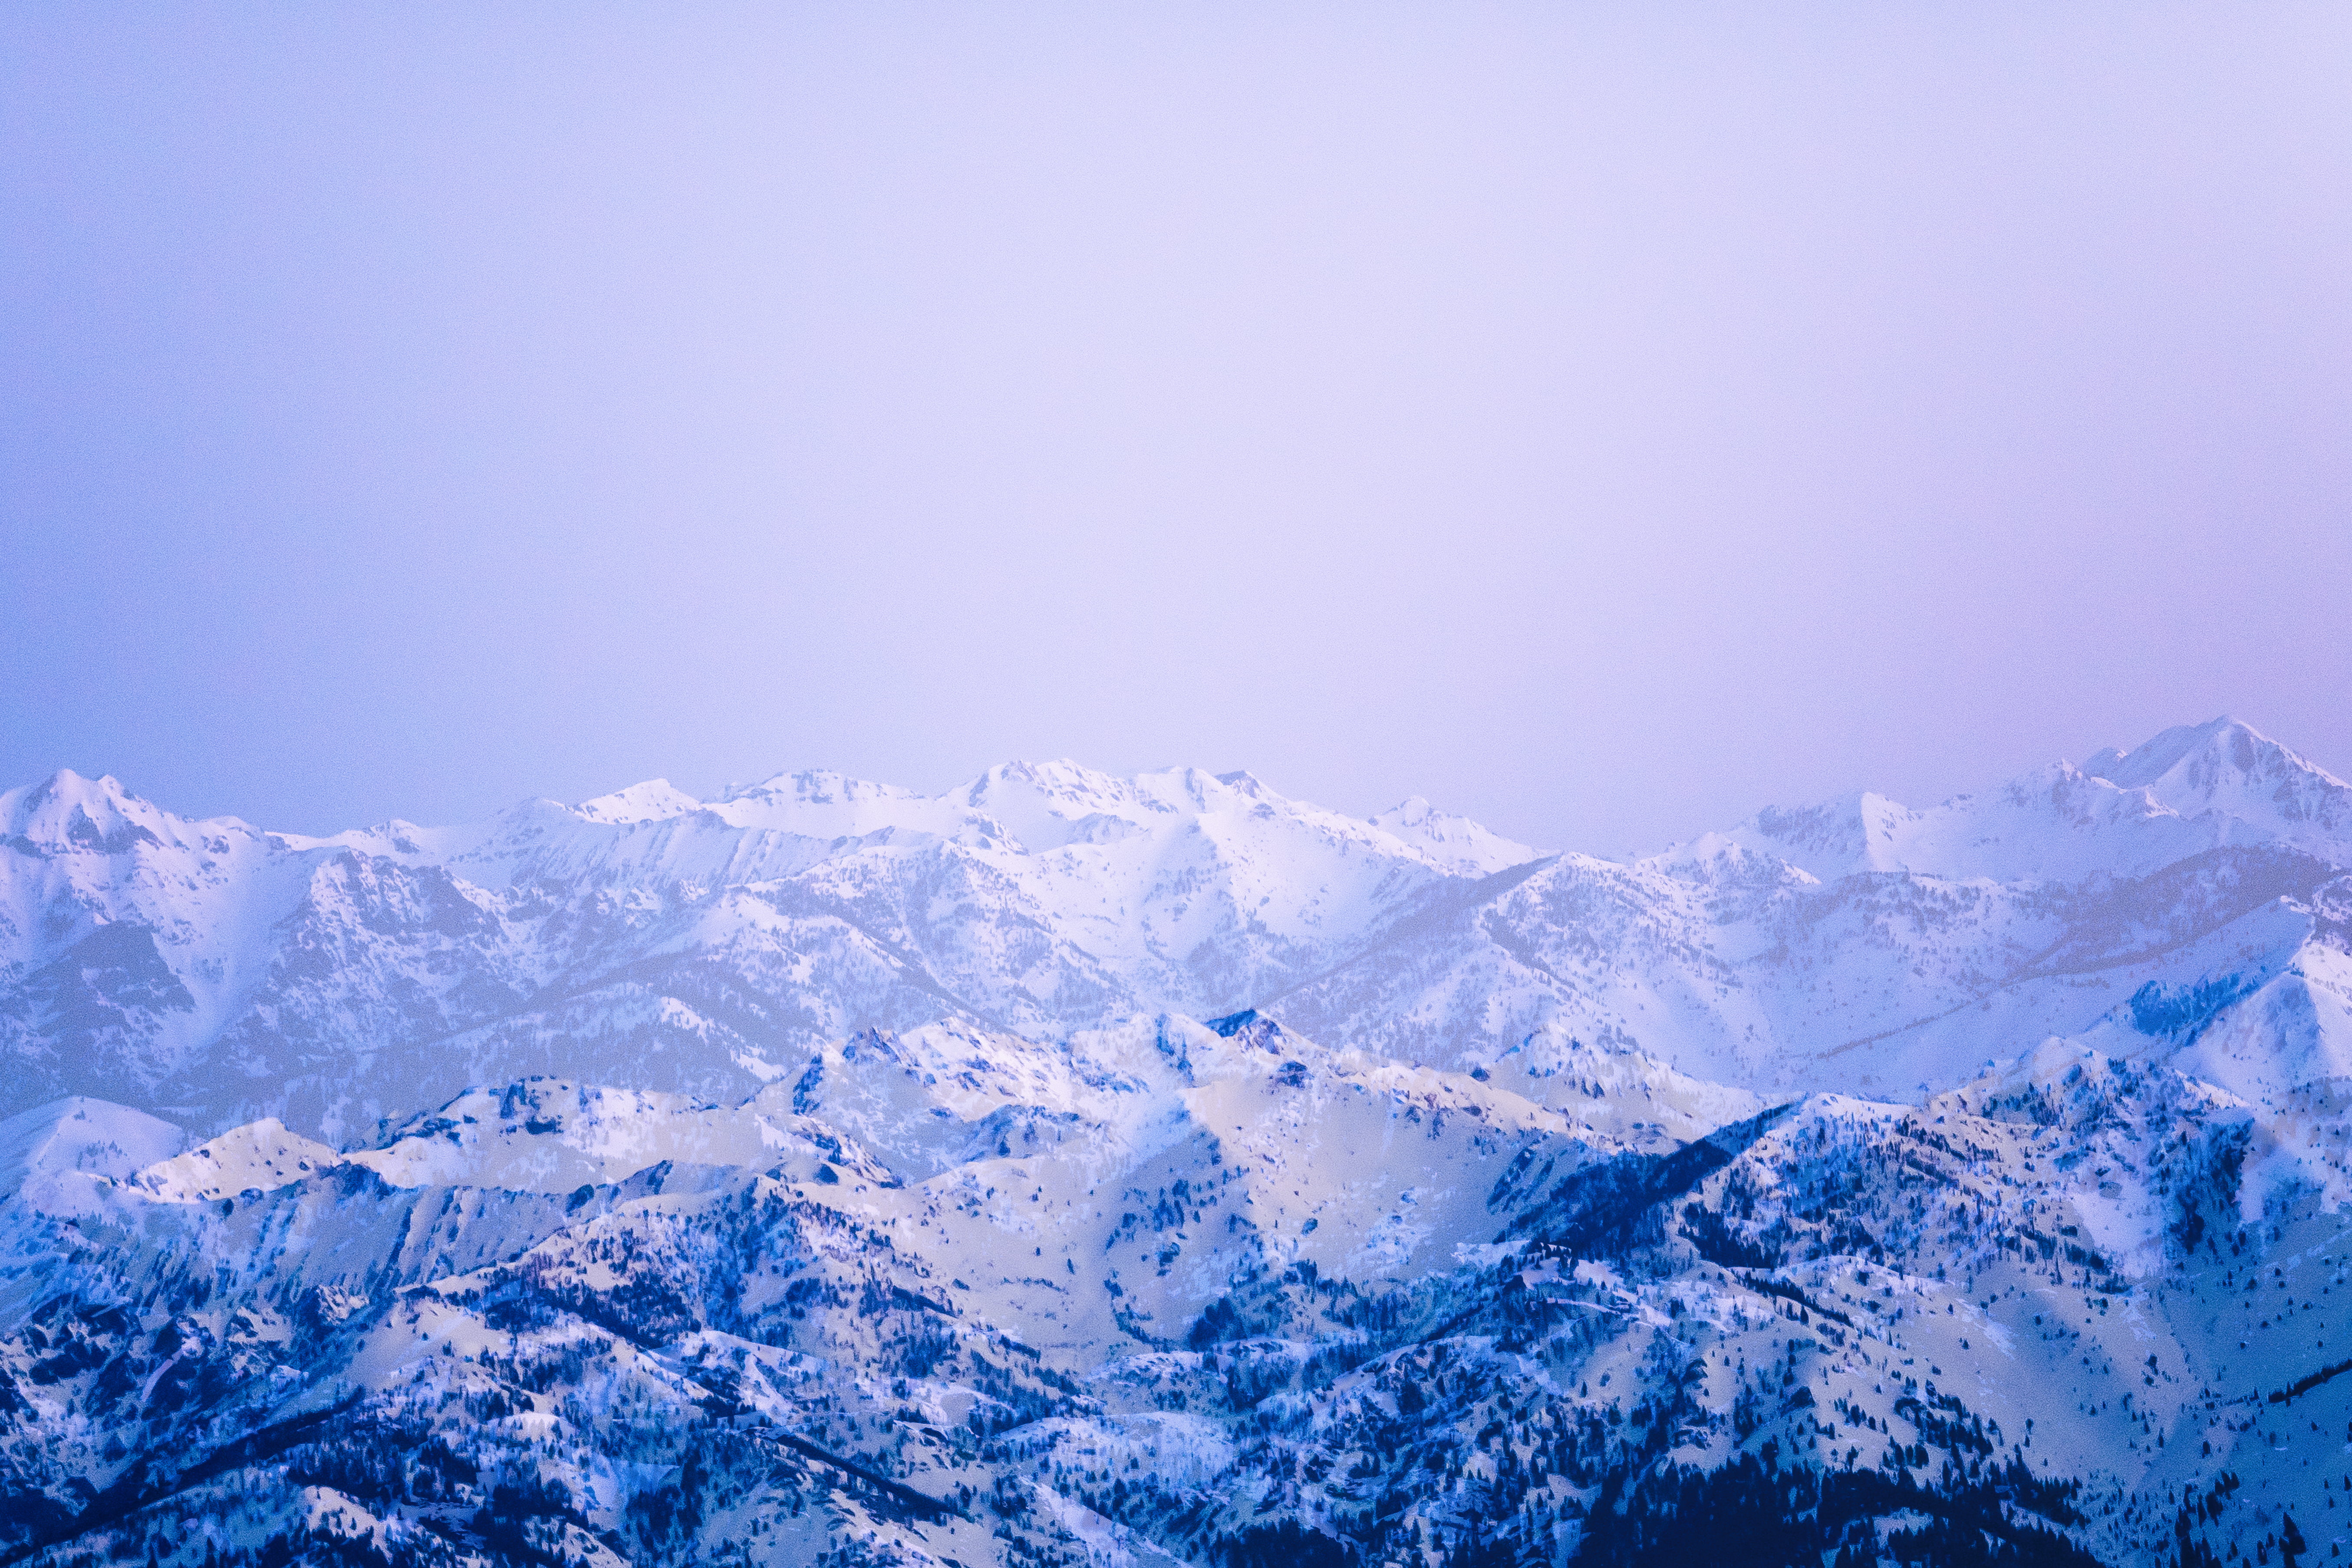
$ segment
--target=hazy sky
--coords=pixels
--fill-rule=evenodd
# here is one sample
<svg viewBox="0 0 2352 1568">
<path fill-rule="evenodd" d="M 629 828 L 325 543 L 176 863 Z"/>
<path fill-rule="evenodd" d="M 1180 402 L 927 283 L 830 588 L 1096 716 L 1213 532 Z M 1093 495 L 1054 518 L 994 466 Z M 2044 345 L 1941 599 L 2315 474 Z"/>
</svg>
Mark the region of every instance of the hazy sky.
<svg viewBox="0 0 2352 1568">
<path fill-rule="evenodd" d="M 2228 710 L 2352 773 L 2352 9 L 2337 5 L 1284 5 L 116 7 L 11 5 L 0 27 L 0 781 L 108 771 L 172 808 L 297 828 L 477 816 L 530 794 L 575 799 L 656 773 L 694 790 L 813 765 L 939 789 L 1012 756 L 1251 769 L 1283 792 L 1362 812 L 1417 792 L 1539 845 L 1622 851 L 1859 785 L 1920 801 Z"/>
</svg>

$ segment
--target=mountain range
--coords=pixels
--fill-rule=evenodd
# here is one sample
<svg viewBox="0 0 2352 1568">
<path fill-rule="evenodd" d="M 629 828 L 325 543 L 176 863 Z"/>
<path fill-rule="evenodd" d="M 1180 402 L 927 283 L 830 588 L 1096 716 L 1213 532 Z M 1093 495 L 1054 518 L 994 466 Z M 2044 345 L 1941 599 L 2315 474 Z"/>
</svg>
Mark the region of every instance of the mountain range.
<svg viewBox="0 0 2352 1568">
<path fill-rule="evenodd" d="M 0 799 L 0 1559 L 63 1563 L 1055 1564 L 1475 1568 L 1549 1563 L 2227 1563 L 2336 1559 L 2352 1525 L 2352 785 L 2226 719 L 1918 810 L 1869 794 L 1780 810 L 1634 859 L 1538 853 L 1417 799 L 1365 820 L 1286 799 L 1250 776 L 1008 763 L 940 796 L 805 773 L 697 799 L 657 780 L 575 805 L 533 800 L 470 827 L 382 826 L 317 838 L 176 816 L 106 779 L 60 773 Z"/>
</svg>

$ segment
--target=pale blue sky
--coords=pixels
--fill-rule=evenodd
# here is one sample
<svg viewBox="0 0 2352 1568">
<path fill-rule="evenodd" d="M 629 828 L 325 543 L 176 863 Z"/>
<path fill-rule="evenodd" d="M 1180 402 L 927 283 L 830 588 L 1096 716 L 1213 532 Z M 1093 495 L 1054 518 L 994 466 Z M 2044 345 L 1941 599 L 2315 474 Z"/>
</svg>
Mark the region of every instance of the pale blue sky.
<svg viewBox="0 0 2352 1568">
<path fill-rule="evenodd" d="M 15 5 L 0 20 L 0 781 L 109 770 L 166 805 L 297 828 L 478 816 L 527 794 L 578 798 L 656 773 L 698 791 L 794 766 L 826 766 L 936 789 L 1011 756 L 1249 768 L 1285 792 L 1363 812 L 1418 792 L 1542 846 L 1622 850 L 1857 785 L 1918 801 L 2226 710 L 2352 771 L 2352 9 L 2323 6 L 2319 5 L 302 6 Z"/>
</svg>

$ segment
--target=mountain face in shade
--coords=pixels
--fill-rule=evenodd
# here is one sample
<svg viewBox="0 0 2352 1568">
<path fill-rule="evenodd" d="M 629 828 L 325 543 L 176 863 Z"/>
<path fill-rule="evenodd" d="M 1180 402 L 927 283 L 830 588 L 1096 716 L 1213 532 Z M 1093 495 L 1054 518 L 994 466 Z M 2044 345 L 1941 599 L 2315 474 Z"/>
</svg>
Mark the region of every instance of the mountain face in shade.
<svg viewBox="0 0 2352 1568">
<path fill-rule="evenodd" d="M 2352 1523 L 2352 787 L 2251 729 L 2221 720 L 1923 809 L 1869 795 L 1780 810 L 1631 862 L 1533 852 L 1418 799 L 1363 820 L 1285 799 L 1248 775 L 1010 764 L 936 797 L 819 773 L 782 776 L 703 802 L 657 780 L 574 806 L 533 801 L 474 827 L 384 826 L 318 839 L 174 816 L 108 780 L 64 774 L 0 797 L 0 1552 L 37 1563 L 270 1563 L 1315 1564 L 1474 1568 L 1576 1563 L 2318 1563 Z"/>
</svg>

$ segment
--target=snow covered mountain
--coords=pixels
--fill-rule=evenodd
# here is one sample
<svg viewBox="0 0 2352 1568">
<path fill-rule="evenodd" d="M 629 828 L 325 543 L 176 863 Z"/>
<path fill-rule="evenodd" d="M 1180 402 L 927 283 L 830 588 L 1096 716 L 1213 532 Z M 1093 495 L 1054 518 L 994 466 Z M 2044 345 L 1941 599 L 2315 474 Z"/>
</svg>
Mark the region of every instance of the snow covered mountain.
<svg viewBox="0 0 2352 1568">
<path fill-rule="evenodd" d="M 1536 854 L 1415 800 L 1367 822 L 1283 799 L 1247 776 L 1007 765 L 940 797 L 804 773 L 697 801 L 659 780 L 572 807 L 534 801 L 473 828 L 387 826 L 317 840 L 174 817 L 107 781 L 63 774 L 0 801 L 0 1560 L 74 1563 L 1052 1564 L 1473 1568 L 1556 1563 L 2266 1563 L 2339 1558 L 2352 1507 L 2352 787 L 2226 720 L 1918 811 L 1868 795 L 1754 818 L 1633 863 Z"/>
<path fill-rule="evenodd" d="M 1048 1033 L 1165 1009 L 1215 1016 L 1335 965 L 1398 919 L 1532 852 L 1414 801 L 1369 823 L 1286 800 L 1248 777 L 1181 770 L 1124 780 L 1056 763 L 1005 766 L 938 798 L 814 773 L 778 778 L 699 804 L 658 781 L 574 807 L 533 801 L 474 828 L 426 829 L 402 823 L 319 840 L 175 817 L 107 780 L 65 774 L 0 798 L 0 1050 L 9 1064 L 2 1109 L 79 1092 L 154 1106 L 206 1129 L 268 1113 L 341 1139 L 478 1083 L 538 1070 L 679 1091 L 745 1094 L 853 1030 L 955 1017 L 1004 1030 Z"/>
<path fill-rule="evenodd" d="M 659 781 L 572 807 L 532 801 L 475 828 L 383 827 L 313 840 L 174 817 L 113 784 L 66 775 L 0 797 L 0 1048 L 10 1064 L 0 1110 L 79 1092 L 157 1108 L 204 1131 L 268 1114 L 339 1142 L 478 1084 L 537 1071 L 641 1088 L 740 1097 L 859 1027 L 901 1028 L 943 1018 L 1040 1037 L 1168 1011 L 1209 1017 L 1255 1006 L 1312 1036 L 1538 1082 L 1571 1041 L 1634 1045 L 1701 1076 L 1777 1093 L 1830 1087 L 1909 1095 L 1961 1081 L 2007 1043 L 2077 1033 L 2142 989 L 2285 973 L 2314 931 L 2319 894 L 2352 859 L 2352 790 L 2246 727 L 2220 721 L 1920 812 L 1868 795 L 1806 811 L 1773 811 L 1631 866 L 1573 855 L 1543 858 L 1415 800 L 1368 823 L 1283 799 L 1251 778 L 1177 771 L 1118 780 L 1066 763 L 1003 767 L 937 798 L 819 773 L 779 778 L 699 804 Z"/>
</svg>

